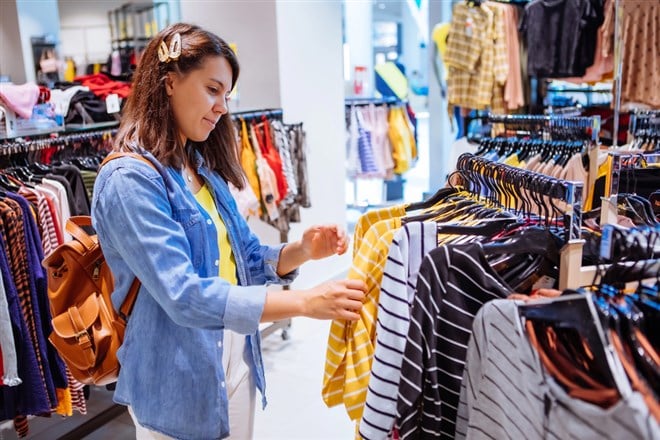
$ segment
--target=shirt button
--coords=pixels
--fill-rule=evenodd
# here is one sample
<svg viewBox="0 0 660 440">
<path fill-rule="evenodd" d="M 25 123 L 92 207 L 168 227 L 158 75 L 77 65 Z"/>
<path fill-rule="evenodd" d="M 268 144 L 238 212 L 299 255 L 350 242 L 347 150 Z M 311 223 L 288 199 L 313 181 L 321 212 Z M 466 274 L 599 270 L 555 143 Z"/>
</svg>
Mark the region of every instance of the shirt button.
<svg viewBox="0 0 660 440">
<path fill-rule="evenodd" d="M 211 219 L 207 219 L 207 224 L 211 225 L 213 223 Z"/>
<path fill-rule="evenodd" d="M 215 260 L 215 262 L 214 263 L 217 268 L 219 265 L 219 260 Z"/>
<path fill-rule="evenodd" d="M 221 387 L 224 388 L 225 388 L 225 382 L 223 382 L 225 381 L 221 382 Z"/>
<path fill-rule="evenodd" d="M 217 344 L 218 347 L 221 348 L 222 348 L 223 343 L 222 341 L 218 341 Z"/>
</svg>

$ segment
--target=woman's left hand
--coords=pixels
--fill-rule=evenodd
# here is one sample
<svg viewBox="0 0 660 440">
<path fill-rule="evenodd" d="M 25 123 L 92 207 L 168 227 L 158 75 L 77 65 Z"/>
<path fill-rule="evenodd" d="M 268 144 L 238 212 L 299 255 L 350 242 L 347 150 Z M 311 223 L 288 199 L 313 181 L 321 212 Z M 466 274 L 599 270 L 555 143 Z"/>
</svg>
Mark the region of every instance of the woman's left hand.
<svg viewBox="0 0 660 440">
<path fill-rule="evenodd" d="M 340 255 L 344 254 L 348 248 L 348 238 L 345 231 L 337 225 L 315 225 L 305 231 L 301 240 L 302 248 L 308 258 L 313 260 L 325 258 L 335 254 Z"/>
</svg>

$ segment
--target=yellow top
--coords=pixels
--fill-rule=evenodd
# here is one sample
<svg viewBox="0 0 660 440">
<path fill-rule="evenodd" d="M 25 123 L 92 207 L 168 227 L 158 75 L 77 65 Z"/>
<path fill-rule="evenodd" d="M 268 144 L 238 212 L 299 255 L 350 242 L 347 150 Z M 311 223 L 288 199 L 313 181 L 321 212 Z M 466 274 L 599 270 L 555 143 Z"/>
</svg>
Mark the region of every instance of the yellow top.
<svg viewBox="0 0 660 440">
<path fill-rule="evenodd" d="M 229 242 L 228 235 L 225 225 L 219 214 L 211 193 L 208 189 L 206 185 L 203 185 L 200 191 L 195 194 L 195 198 L 202 207 L 208 214 L 216 227 L 218 247 L 220 256 L 218 264 L 219 268 L 219 276 L 234 285 L 238 284 L 235 259 Z"/>
<path fill-rule="evenodd" d="M 366 232 L 358 252 L 354 257 L 347 278 L 363 280 L 367 286 L 366 298 L 360 313 L 360 320 L 353 322 L 342 320 L 333 320 L 330 327 L 324 372 L 322 395 L 324 401 L 329 408 L 343 403 L 351 420 L 357 420 L 361 418 L 367 391 L 376 338 L 376 319 L 381 283 L 385 264 L 394 235 L 402 223 L 398 217 L 377 222 Z"/>
</svg>

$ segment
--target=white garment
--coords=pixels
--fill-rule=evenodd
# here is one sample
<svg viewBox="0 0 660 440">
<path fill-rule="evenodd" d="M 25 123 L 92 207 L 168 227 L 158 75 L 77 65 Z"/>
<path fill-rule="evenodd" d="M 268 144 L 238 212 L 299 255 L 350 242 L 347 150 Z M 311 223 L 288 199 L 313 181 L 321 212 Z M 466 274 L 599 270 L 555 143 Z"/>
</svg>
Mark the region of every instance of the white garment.
<svg viewBox="0 0 660 440">
<path fill-rule="evenodd" d="M 56 199 L 60 223 L 59 224 L 65 242 L 71 241 L 74 238 L 66 232 L 66 223 L 71 216 L 68 201 L 68 199 L 65 187 L 60 182 L 43 177 L 41 185 L 37 185 L 37 189 L 43 189 L 50 190 L 57 197 Z"/>
<path fill-rule="evenodd" d="M 139 424 L 131 407 L 129 405 L 128 410 L 129 414 L 131 417 L 136 428 L 136 440 L 175 440 L 174 438 L 155 431 L 150 430 Z"/>
<path fill-rule="evenodd" d="M 254 419 L 256 403 L 256 385 L 246 359 L 246 336 L 225 329 L 224 333 L 222 365 L 225 372 L 225 382 L 229 403 L 228 409 L 230 430 L 229 440 L 252 440 L 254 431 Z M 128 409 L 136 428 L 136 440 L 170 440 L 174 438 L 148 429 L 139 424 L 130 405 Z"/>
<path fill-rule="evenodd" d="M 246 336 L 225 329 L 224 335 L 222 364 L 225 374 L 226 387 L 229 403 L 228 413 L 229 417 L 230 435 L 229 440 L 249 440 L 253 438 L 256 401 L 256 385 L 247 360 L 246 341 Z"/>
<path fill-rule="evenodd" d="M 89 87 L 83 86 L 74 86 L 63 90 L 61 89 L 52 89 L 50 92 L 50 97 L 49 102 L 53 103 L 56 109 L 56 113 L 66 116 L 69 110 L 70 102 L 73 96 L 80 91 L 90 91 Z"/>
</svg>

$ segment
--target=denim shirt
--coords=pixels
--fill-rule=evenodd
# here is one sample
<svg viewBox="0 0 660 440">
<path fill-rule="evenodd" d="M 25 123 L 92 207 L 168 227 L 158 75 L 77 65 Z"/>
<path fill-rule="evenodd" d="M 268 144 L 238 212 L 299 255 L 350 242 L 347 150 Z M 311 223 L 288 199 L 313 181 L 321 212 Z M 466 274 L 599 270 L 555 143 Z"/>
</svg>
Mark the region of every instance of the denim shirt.
<svg viewBox="0 0 660 440">
<path fill-rule="evenodd" d="M 118 352 L 121 368 L 114 397 L 115 402 L 131 406 L 140 424 L 152 430 L 180 439 L 219 439 L 229 436 L 228 404 L 222 360 L 223 328 L 247 335 L 246 349 L 251 370 L 265 406 L 265 383 L 259 333 L 259 323 L 265 301 L 267 284 L 291 282 L 297 274 L 296 270 L 281 279 L 276 271 L 282 245 L 274 247 L 261 245 L 240 214 L 225 181 L 204 166 L 201 156 L 197 155 L 197 170 L 213 194 L 219 213 L 225 224 L 236 263 L 239 286 L 231 285 L 218 276 L 219 252 L 216 239 L 217 235 L 213 222 L 197 203 L 178 170 L 162 166 L 150 153 L 144 153 L 158 171 L 141 161 L 128 157 L 115 159 L 102 168 L 96 180 L 92 205 L 93 224 L 115 280 L 114 305 L 118 310 L 135 276 L 143 283 L 127 325 L 124 341 Z"/>
</svg>

